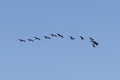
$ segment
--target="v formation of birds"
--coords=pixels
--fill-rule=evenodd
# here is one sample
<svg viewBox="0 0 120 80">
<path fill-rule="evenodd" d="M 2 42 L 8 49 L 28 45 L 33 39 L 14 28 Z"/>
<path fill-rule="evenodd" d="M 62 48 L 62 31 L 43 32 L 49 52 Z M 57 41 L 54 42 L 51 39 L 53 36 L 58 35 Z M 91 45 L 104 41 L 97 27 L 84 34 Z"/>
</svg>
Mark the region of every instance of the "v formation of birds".
<svg viewBox="0 0 120 80">
<path fill-rule="evenodd" d="M 30 42 L 34 42 L 35 40 L 39 40 L 40 42 L 41 38 L 37 37 L 33 37 L 31 40 L 31 38 L 24 40 L 26 39 L 17 39 L 21 42 L 25 42 L 29 41 Z M 61 34 L 57 33 L 58 34 L 50 34 L 50 36 L 42 36 L 46 39 L 52 39 L 52 37 L 56 37 L 57 38 L 58 37 L 63 38 L 65 37 Z M 99 45 L 100 44 L 91 37 L 89 37 L 90 42 L 92 43 L 92 47 L 95 47 Z M 75 40 L 76 38 L 72 36 L 67 37 L 71 40 Z M 86 39 L 82 36 L 80 36 L 78 37 L 82 40 Z"/>
</svg>

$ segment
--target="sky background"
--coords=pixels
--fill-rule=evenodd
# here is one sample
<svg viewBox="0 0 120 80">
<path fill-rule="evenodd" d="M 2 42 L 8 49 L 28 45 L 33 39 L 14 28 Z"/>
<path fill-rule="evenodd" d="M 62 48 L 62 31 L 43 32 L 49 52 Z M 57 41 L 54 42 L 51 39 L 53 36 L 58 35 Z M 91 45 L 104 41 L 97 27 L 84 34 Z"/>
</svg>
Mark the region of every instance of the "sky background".
<svg viewBox="0 0 120 80">
<path fill-rule="evenodd" d="M 0 0 L 0 80 L 120 80 L 120 28 L 120 0 Z M 50 40 L 46 40 L 41 36 L 47 35 L 48 37 L 50 33 L 61 33 L 65 37 L 64 39 L 58 38 L 53 38 Z M 20 38 L 25 39 L 32 38 L 35 36 L 41 37 L 41 41 L 28 42 L 24 43 L 21 43 L 17 40 Z M 89 37 L 93 37 L 97 41 L 101 44 L 95 48 L 92 47 L 90 42 Z M 77 40 L 72 41 L 67 37 L 70 35 L 74 36 Z M 82 41 L 79 39 L 79 35 L 81 35 L 86 39 Z"/>
</svg>

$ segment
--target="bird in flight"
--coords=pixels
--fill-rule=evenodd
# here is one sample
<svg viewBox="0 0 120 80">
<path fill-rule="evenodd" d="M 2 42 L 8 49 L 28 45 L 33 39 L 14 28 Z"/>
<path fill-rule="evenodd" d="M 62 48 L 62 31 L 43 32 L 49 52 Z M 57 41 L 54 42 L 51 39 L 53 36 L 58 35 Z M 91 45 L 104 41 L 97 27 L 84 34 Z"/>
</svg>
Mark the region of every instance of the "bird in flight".
<svg viewBox="0 0 120 80">
<path fill-rule="evenodd" d="M 36 40 L 40 40 L 40 38 L 36 37 L 32 37 L 36 39 Z"/>
<path fill-rule="evenodd" d="M 92 44 L 93 47 L 96 47 L 95 44 Z"/>
<path fill-rule="evenodd" d="M 92 45 L 94 47 L 98 46 L 99 45 L 98 42 L 94 41 Z"/>
<path fill-rule="evenodd" d="M 84 39 L 81 35 L 80 38 L 81 40 L 85 40 Z"/>
<path fill-rule="evenodd" d="M 76 39 L 71 36 L 68 37 L 72 40 L 74 40 Z"/>
<path fill-rule="evenodd" d="M 53 37 L 57 37 L 57 35 L 53 34 L 49 34 Z"/>
<path fill-rule="evenodd" d="M 21 42 L 26 42 L 26 41 L 22 39 L 17 39 Z"/>
<path fill-rule="evenodd" d="M 96 46 L 99 45 L 99 43 L 95 41 L 92 41 L 94 45 L 95 43 Z"/>
<path fill-rule="evenodd" d="M 94 40 L 94 39 L 90 37 L 90 41 L 92 42 L 92 46 L 95 47 L 99 45 L 99 43 Z"/>
<path fill-rule="evenodd" d="M 63 35 L 57 33 L 58 36 L 62 38 L 64 38 Z"/>
<path fill-rule="evenodd" d="M 51 38 L 47 36 L 42 36 L 46 39 L 51 39 Z"/>
<path fill-rule="evenodd" d="M 26 40 L 33 42 L 35 40 L 29 39 Z"/>
<path fill-rule="evenodd" d="M 90 37 L 89 40 L 90 38 L 91 42 L 95 40 L 94 39 Z"/>
</svg>

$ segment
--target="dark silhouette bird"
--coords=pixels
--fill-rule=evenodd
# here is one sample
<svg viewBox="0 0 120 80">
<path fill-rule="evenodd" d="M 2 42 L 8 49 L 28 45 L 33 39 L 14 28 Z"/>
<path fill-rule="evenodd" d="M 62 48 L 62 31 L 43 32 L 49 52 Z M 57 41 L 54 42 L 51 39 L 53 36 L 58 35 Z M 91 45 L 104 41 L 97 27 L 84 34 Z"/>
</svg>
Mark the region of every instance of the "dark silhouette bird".
<svg viewBox="0 0 120 80">
<path fill-rule="evenodd" d="M 42 36 L 46 39 L 51 39 L 51 38 L 47 36 Z"/>
<path fill-rule="evenodd" d="M 71 36 L 68 37 L 72 40 L 74 40 L 76 39 Z"/>
<path fill-rule="evenodd" d="M 63 35 L 57 33 L 58 36 L 62 38 L 64 38 Z"/>
<path fill-rule="evenodd" d="M 81 40 L 83 40 L 85 39 L 81 36 L 80 35 Z"/>
<path fill-rule="evenodd" d="M 92 46 L 95 47 L 99 45 L 99 43 L 95 41 L 90 41 L 92 42 Z"/>
<path fill-rule="evenodd" d="M 21 42 L 26 42 L 26 41 L 22 39 L 17 39 Z"/>
<path fill-rule="evenodd" d="M 99 45 L 99 43 L 95 41 L 91 41 L 94 43 L 92 44 Z"/>
<path fill-rule="evenodd" d="M 57 35 L 53 34 L 49 34 L 53 37 L 57 37 Z"/>
<path fill-rule="evenodd" d="M 89 40 L 90 38 L 91 42 L 95 40 L 94 39 L 90 37 Z"/>
<path fill-rule="evenodd" d="M 92 44 L 93 47 L 96 47 L 95 44 Z"/>
<path fill-rule="evenodd" d="M 94 40 L 94 39 L 90 37 L 91 38 L 89 38 L 92 43 L 92 46 L 95 47 L 99 45 L 99 43 Z"/>
<path fill-rule="evenodd" d="M 26 40 L 33 42 L 35 40 L 29 39 Z"/>
<path fill-rule="evenodd" d="M 36 37 L 32 37 L 36 39 L 36 40 L 40 40 L 40 38 Z"/>
</svg>

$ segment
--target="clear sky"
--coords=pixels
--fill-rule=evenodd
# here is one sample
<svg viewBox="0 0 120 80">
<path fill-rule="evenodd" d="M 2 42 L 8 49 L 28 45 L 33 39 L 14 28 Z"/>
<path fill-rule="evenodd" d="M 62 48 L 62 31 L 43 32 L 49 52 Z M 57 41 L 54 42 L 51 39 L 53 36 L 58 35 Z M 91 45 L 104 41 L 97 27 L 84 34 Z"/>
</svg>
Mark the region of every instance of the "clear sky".
<svg viewBox="0 0 120 80">
<path fill-rule="evenodd" d="M 0 80 L 120 80 L 120 35 L 119 37 L 120 31 L 120 0 L 0 0 L 0 58 Z M 47 40 L 42 37 L 45 35 L 49 36 L 50 33 L 60 33 L 66 37 L 64 39 L 58 38 L 52 38 L 51 40 Z M 35 36 L 41 37 L 41 41 L 38 41 L 22 43 L 17 40 L 20 38 L 25 39 L 32 38 Z M 93 37 L 97 41 L 101 44 L 95 48 L 92 47 L 88 37 Z M 72 41 L 67 37 L 70 35 L 74 36 L 77 40 Z M 79 39 L 79 35 L 81 35 L 86 39 L 82 41 Z"/>
</svg>

